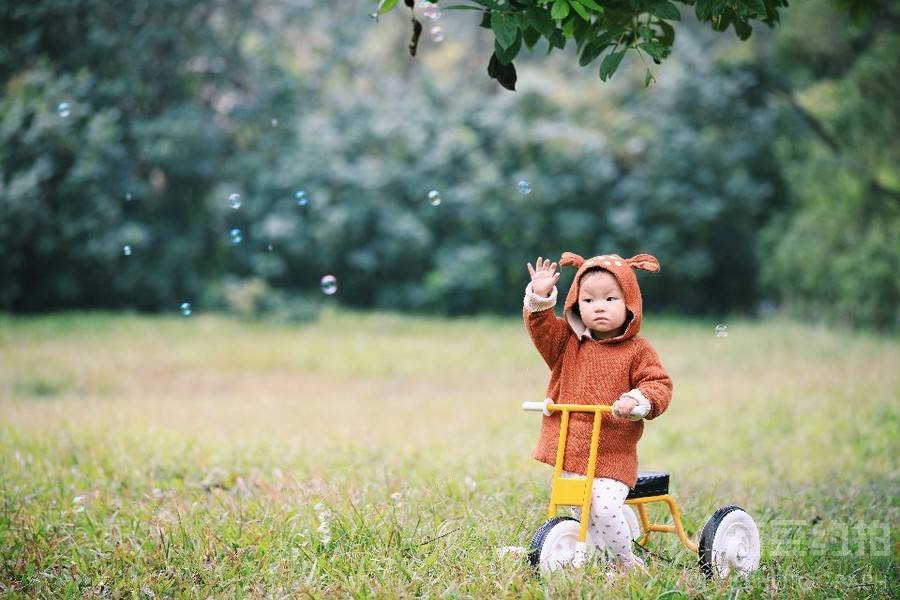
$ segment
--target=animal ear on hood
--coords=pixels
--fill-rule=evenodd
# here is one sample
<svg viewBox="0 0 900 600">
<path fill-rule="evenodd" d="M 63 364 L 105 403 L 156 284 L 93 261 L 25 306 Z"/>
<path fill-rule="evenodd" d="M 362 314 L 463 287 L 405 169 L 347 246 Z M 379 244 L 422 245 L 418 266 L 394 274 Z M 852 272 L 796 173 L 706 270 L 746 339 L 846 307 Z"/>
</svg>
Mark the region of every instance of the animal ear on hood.
<svg viewBox="0 0 900 600">
<path fill-rule="evenodd" d="M 584 258 L 576 254 L 569 252 L 563 252 L 563 253 L 559 262 L 560 266 L 571 266 L 577 269 L 581 267 L 585 261 Z"/>
<path fill-rule="evenodd" d="M 626 263 L 633 268 L 654 272 L 660 272 L 660 266 L 658 261 L 654 256 L 647 254 L 639 254 L 625 260 Z"/>
</svg>

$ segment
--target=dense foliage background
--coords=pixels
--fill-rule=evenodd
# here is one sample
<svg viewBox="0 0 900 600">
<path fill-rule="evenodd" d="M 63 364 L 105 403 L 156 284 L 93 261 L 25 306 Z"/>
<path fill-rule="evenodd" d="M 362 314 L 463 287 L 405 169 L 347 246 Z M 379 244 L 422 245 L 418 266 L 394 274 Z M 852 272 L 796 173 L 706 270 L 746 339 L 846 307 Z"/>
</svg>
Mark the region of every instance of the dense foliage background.
<svg viewBox="0 0 900 600">
<path fill-rule="evenodd" d="M 517 56 L 518 92 L 504 91 L 483 69 L 495 41 L 472 11 L 443 11 L 444 42 L 423 35 L 417 58 L 408 56 L 409 18 L 399 10 L 371 20 L 372 3 L 59 0 L 0 4 L 0 311 L 27 312 L 90 307 L 169 311 L 190 300 L 197 311 L 227 307 L 247 315 L 309 316 L 323 274 L 338 277 L 337 300 L 348 305 L 455 314 L 517 311 L 526 279 L 524 263 L 538 255 L 653 252 L 664 269 L 641 279 L 647 302 L 657 309 L 703 314 L 752 313 L 780 307 L 806 316 L 890 329 L 898 327 L 900 242 L 900 79 L 900 7 L 884 0 L 860 20 L 834 6 L 803 1 L 783 10 L 777 28 L 756 25 L 749 41 L 713 31 L 685 11 L 670 58 L 651 68 L 657 82 L 645 88 L 646 64 L 629 55 L 609 83 L 579 68 L 573 47 L 546 57 L 541 43 Z M 241 209 L 228 206 L 231 193 L 242 194 Z M 243 242 L 231 244 L 231 228 L 242 229 Z M 533 187 L 527 196 L 516 189 L 521 179 Z M 307 206 L 294 201 L 300 188 L 308 194 Z M 434 207 L 428 191 L 439 190 L 442 202 Z"/>
</svg>

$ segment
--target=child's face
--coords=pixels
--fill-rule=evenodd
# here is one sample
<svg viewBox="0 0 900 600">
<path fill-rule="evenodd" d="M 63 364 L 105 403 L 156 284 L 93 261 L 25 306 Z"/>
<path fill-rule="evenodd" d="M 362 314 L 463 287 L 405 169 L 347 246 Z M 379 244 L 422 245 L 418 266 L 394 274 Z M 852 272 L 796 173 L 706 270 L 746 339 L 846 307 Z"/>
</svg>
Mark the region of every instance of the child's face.
<svg viewBox="0 0 900 600">
<path fill-rule="evenodd" d="M 590 273 L 582 278 L 579 291 L 579 308 L 582 321 L 592 332 L 595 338 L 605 339 L 617 336 L 626 319 L 626 309 L 622 291 L 615 277 L 607 271 L 601 270 Z"/>
</svg>

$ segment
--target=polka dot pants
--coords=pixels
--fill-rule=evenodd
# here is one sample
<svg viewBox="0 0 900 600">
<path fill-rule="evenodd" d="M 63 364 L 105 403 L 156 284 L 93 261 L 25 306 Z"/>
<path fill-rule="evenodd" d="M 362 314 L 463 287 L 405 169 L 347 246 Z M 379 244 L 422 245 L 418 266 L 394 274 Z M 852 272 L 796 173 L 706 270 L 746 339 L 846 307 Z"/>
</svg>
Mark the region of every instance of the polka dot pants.
<svg viewBox="0 0 900 600">
<path fill-rule="evenodd" d="M 621 482 L 610 478 L 596 478 L 593 482 L 593 496 L 591 506 L 591 517 L 588 530 L 588 544 L 593 547 L 606 548 L 611 556 L 618 560 L 629 560 L 632 555 L 630 530 L 623 514 L 623 510 L 631 510 L 625 507 L 624 502 L 629 492 L 628 486 Z M 583 475 L 566 472 L 561 475 L 565 478 L 581 478 Z M 580 508 L 576 508 L 576 517 L 580 518 Z"/>
</svg>

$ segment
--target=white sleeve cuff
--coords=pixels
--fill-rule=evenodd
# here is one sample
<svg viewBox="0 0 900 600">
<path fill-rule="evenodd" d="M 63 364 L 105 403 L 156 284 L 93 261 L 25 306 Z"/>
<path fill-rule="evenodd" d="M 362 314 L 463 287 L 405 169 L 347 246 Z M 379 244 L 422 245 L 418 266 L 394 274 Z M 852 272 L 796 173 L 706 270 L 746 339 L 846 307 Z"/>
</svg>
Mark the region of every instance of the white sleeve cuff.
<svg viewBox="0 0 900 600">
<path fill-rule="evenodd" d="M 556 304 L 558 292 L 555 285 L 550 296 L 545 297 L 535 294 L 532 290 L 532 285 L 530 282 L 526 288 L 524 300 L 524 307 L 531 313 L 542 311 L 552 308 Z"/>
<path fill-rule="evenodd" d="M 636 421 L 645 417 L 651 411 L 651 405 L 649 401 L 639 389 L 636 388 L 621 395 L 620 398 L 628 397 L 638 402 L 638 404 L 627 419 Z"/>
</svg>

